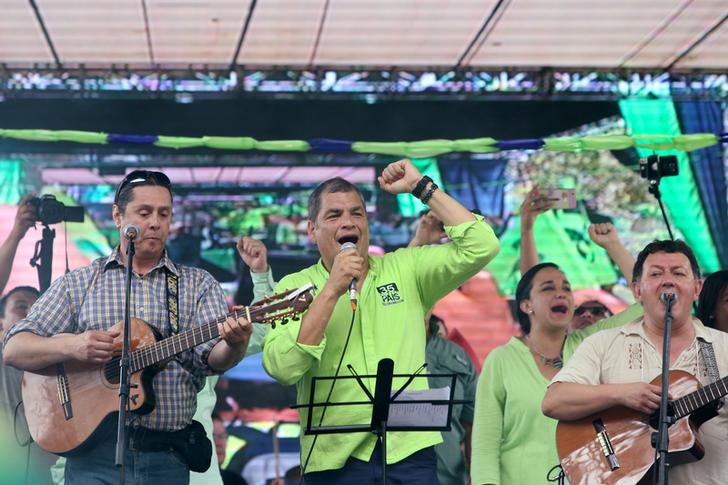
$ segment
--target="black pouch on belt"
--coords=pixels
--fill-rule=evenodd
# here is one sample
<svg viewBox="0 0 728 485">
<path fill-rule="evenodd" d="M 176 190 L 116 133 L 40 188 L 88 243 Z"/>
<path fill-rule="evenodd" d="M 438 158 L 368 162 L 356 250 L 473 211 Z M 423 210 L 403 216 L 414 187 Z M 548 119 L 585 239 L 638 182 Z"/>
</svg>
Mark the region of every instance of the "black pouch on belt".
<svg viewBox="0 0 728 485">
<path fill-rule="evenodd" d="M 212 444 L 208 438 L 204 428 L 201 423 L 193 420 L 191 424 L 181 430 L 174 432 L 177 435 L 172 443 L 172 449 L 178 453 L 187 463 L 191 471 L 200 473 L 206 471 L 209 467 L 211 463 L 212 451 Z"/>
<path fill-rule="evenodd" d="M 130 446 L 140 451 L 154 451 L 173 450 L 186 463 L 191 471 L 198 472 L 205 472 L 211 464 L 212 450 L 212 444 L 208 438 L 204 428 L 201 423 L 193 420 L 190 425 L 180 430 L 171 432 L 164 432 L 140 428 L 130 429 Z"/>
</svg>

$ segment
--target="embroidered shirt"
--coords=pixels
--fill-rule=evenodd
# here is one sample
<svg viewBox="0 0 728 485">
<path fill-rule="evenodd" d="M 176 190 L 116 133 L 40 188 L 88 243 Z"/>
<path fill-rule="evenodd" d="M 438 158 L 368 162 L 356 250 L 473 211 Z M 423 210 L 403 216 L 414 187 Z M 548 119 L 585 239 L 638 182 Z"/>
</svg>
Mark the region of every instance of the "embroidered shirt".
<svg viewBox="0 0 728 485">
<path fill-rule="evenodd" d="M 611 383 L 650 382 L 661 373 L 662 363 L 661 354 L 646 336 L 643 318 L 623 327 L 600 332 L 584 340 L 565 367 L 550 382 L 569 382 L 593 385 Z M 728 474 L 728 461 L 724 459 L 728 452 L 728 412 L 724 405 L 717 416 L 704 423 L 699 429 L 698 436 L 706 451 L 704 458 L 697 462 L 677 466 L 670 471 L 670 484 L 723 484 Z M 728 334 L 705 326 L 698 319 L 692 319 L 695 330 L 695 339 L 678 357 L 670 369 L 686 371 L 696 377 L 704 385 L 711 382 L 707 368 L 699 350 L 698 339 L 712 343 L 721 377 L 728 376 Z"/>
</svg>

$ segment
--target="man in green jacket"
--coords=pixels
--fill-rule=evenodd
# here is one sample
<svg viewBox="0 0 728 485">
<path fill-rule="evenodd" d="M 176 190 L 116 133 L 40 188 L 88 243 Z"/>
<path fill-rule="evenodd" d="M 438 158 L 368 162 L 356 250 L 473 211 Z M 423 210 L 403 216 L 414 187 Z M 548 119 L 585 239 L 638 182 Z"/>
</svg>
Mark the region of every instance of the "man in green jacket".
<svg viewBox="0 0 728 485">
<path fill-rule="evenodd" d="M 293 288 L 312 282 L 319 291 L 301 321 L 271 329 L 265 341 L 263 360 L 266 371 L 283 384 L 296 384 L 300 403 L 309 401 L 312 378 L 339 375 L 343 364 L 349 365 L 360 374 L 375 374 L 379 360 L 386 358 L 394 360 L 394 374 L 413 374 L 425 364 L 425 335 L 422 324 L 425 315 L 435 302 L 482 269 L 497 254 L 499 243 L 492 229 L 444 192 L 428 177 L 423 177 L 409 160 L 400 160 L 387 166 L 379 178 L 380 188 L 392 194 L 411 193 L 422 200 L 443 223 L 451 242 L 447 244 L 403 249 L 377 257 L 368 255 L 369 238 L 367 214 L 363 197 L 355 186 L 339 177 L 320 184 L 309 199 L 308 235 L 318 246 L 321 258 L 317 264 L 282 279 L 275 291 Z M 332 483 L 372 483 L 381 479 L 381 447 L 372 433 L 351 433 L 301 437 L 302 465 L 307 484 Z M 390 432 L 387 437 L 387 473 L 390 478 L 421 484 L 437 483 L 434 446 L 441 440 L 438 432 Z M 324 415 L 320 408 L 313 410 L 313 424 L 325 426 L 369 423 L 371 406 L 331 407 Z M 328 383 L 316 387 L 315 402 L 361 401 L 365 397 L 355 380 L 343 380 L 331 387 Z M 427 388 L 426 379 L 414 379 L 409 389 Z M 305 424 L 309 413 L 303 409 L 300 421 Z M 365 378 L 365 384 L 374 390 L 373 380 Z M 393 387 L 397 388 L 404 383 L 395 377 Z"/>
</svg>

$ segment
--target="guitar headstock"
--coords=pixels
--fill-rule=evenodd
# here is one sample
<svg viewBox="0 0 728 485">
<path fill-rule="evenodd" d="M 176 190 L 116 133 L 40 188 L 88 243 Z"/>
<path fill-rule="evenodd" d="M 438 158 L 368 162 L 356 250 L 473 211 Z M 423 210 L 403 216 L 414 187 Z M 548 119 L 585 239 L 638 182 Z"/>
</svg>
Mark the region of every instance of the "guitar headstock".
<svg viewBox="0 0 728 485">
<path fill-rule="evenodd" d="M 269 296 L 257 302 L 249 307 L 250 315 L 253 322 L 265 324 L 270 324 L 273 329 L 278 324 L 283 325 L 287 324 L 289 320 L 298 320 L 300 316 L 308 307 L 313 300 L 313 293 L 316 288 L 313 284 L 308 284 L 300 288 L 289 290 Z"/>
</svg>

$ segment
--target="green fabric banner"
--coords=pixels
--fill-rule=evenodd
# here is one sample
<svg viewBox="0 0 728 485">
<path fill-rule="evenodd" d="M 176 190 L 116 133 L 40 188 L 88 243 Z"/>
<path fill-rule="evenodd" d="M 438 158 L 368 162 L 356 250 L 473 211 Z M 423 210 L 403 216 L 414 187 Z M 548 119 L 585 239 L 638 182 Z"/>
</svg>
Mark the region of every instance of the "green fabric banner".
<svg viewBox="0 0 728 485">
<path fill-rule="evenodd" d="M 714 134 L 700 134 L 682 135 L 678 134 L 642 135 L 638 136 L 614 135 L 550 138 L 544 139 L 544 149 L 552 151 L 614 150 L 635 147 L 664 150 L 674 150 L 689 151 L 714 145 L 720 142 L 720 138 Z M 499 141 L 490 137 L 469 139 L 439 139 L 392 142 L 329 140 L 335 144 L 338 150 L 345 146 L 353 152 L 396 156 L 414 158 L 425 158 L 453 152 L 488 153 L 500 151 Z M 313 150 L 310 142 L 303 140 L 274 140 L 260 141 L 250 137 L 225 137 L 213 136 L 191 137 L 141 135 L 150 139 L 148 143 L 167 148 L 182 149 L 202 147 L 227 150 L 295 151 L 302 152 Z M 55 142 L 60 141 L 90 144 L 107 144 L 109 135 L 104 133 L 64 130 L 0 129 L 0 138 L 6 138 L 39 142 Z M 532 148 L 532 140 L 509 140 L 507 149 Z M 123 140 L 125 135 L 116 135 L 115 143 L 130 143 Z"/>
<path fill-rule="evenodd" d="M 24 194 L 22 189 L 24 180 L 23 162 L 19 160 L 0 160 L 0 204 L 7 205 L 16 205 Z"/>
</svg>

